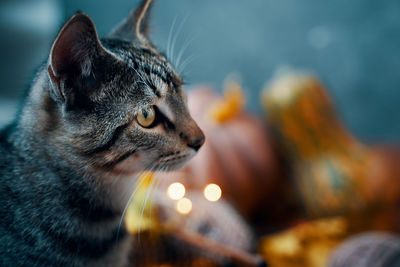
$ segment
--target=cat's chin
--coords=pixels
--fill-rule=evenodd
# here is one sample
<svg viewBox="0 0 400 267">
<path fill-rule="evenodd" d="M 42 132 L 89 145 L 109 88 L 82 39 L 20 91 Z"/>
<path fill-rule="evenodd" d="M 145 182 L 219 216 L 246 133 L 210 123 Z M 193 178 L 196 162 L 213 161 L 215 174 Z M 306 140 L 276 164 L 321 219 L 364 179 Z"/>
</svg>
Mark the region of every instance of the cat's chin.
<svg viewBox="0 0 400 267">
<path fill-rule="evenodd" d="M 145 160 L 141 157 L 133 157 L 128 158 L 116 166 L 111 170 L 109 172 L 114 175 L 123 176 L 132 176 L 145 170 L 150 171 L 174 171 L 183 168 L 187 163 L 196 153 L 191 151 L 186 153 L 177 153 L 174 157 L 162 158 L 156 161 L 153 161 L 149 159 Z M 144 162 L 149 161 L 148 164 Z"/>
<path fill-rule="evenodd" d="M 130 177 L 135 175 L 139 173 L 140 173 L 140 171 L 127 169 L 121 168 L 113 168 L 115 169 L 107 170 L 106 172 L 114 176 L 123 177 Z"/>
<path fill-rule="evenodd" d="M 185 160 L 185 161 L 164 166 L 161 167 L 157 169 L 157 171 L 166 172 L 170 171 L 174 171 L 178 170 L 182 168 L 187 164 L 188 160 Z"/>
<path fill-rule="evenodd" d="M 181 162 L 173 163 L 166 165 L 159 165 L 152 168 L 145 169 L 148 171 L 156 171 L 165 172 L 178 170 L 184 167 L 188 161 L 188 159 L 186 160 Z M 143 169 L 140 171 L 136 169 L 132 169 L 120 167 L 118 167 L 108 171 L 110 174 L 115 175 L 120 177 L 122 176 L 129 177 L 134 176 L 143 171 Z"/>
<path fill-rule="evenodd" d="M 171 158 L 166 161 L 160 161 L 159 165 L 157 169 L 159 171 L 173 171 L 178 170 L 184 167 L 193 156 L 197 154 L 195 153 L 186 153 L 188 154 L 181 155 L 174 158 Z"/>
</svg>

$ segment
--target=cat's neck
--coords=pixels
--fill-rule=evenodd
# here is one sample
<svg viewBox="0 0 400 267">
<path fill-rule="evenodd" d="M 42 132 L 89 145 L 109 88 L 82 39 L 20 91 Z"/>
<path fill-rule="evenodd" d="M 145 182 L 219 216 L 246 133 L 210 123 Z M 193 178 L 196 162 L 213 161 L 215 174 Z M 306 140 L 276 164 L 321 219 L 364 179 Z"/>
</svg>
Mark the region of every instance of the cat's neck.
<svg viewBox="0 0 400 267">
<path fill-rule="evenodd" d="M 49 96 L 47 92 L 50 85 L 46 72 L 42 70 L 38 74 L 29 91 L 29 93 L 26 97 L 24 104 L 15 123 L 15 129 L 12 133 L 11 140 L 15 147 L 23 151 L 30 150 L 41 151 L 46 150 L 46 147 L 43 143 L 48 144 L 54 136 L 50 132 L 56 129 L 57 125 L 56 119 L 58 117 L 55 103 Z"/>
<path fill-rule="evenodd" d="M 12 143 L 17 153 L 29 164 L 45 164 L 47 169 L 53 172 L 61 178 L 65 178 L 65 181 L 75 186 L 79 186 L 88 193 L 89 201 L 95 201 L 118 212 L 122 212 L 133 188 L 135 174 L 114 174 L 83 163 L 83 159 L 79 157 L 75 151 L 63 140 L 65 137 L 60 130 L 63 126 L 59 120 L 62 115 L 58 105 L 49 95 L 49 88 L 50 84 L 47 72 L 44 70 L 39 73 L 36 80 L 33 84 L 25 104 L 15 125 L 9 137 L 10 142 Z"/>
</svg>

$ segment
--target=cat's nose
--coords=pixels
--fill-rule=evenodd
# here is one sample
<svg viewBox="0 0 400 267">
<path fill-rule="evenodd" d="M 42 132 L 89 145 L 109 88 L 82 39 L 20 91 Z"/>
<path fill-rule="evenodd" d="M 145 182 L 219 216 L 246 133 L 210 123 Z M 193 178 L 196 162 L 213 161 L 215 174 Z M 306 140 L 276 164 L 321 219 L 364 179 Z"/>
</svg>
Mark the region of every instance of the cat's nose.
<svg viewBox="0 0 400 267">
<path fill-rule="evenodd" d="M 203 144 L 204 144 L 205 140 L 205 138 L 203 134 L 201 137 L 187 144 L 188 146 L 196 151 L 198 151 Z"/>
<path fill-rule="evenodd" d="M 197 152 L 205 142 L 205 137 L 203 132 L 192 118 L 189 119 L 189 120 L 184 123 L 183 122 L 183 126 L 182 130 L 179 135 L 183 142 L 190 148 L 196 151 Z"/>
</svg>

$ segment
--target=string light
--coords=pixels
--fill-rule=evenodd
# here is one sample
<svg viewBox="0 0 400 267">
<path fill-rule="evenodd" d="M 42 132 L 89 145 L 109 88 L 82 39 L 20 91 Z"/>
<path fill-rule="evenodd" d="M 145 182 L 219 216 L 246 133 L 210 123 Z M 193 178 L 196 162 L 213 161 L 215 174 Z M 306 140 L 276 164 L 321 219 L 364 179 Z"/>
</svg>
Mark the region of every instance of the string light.
<svg viewBox="0 0 400 267">
<path fill-rule="evenodd" d="M 178 212 L 182 214 L 188 214 L 192 209 L 192 203 L 190 199 L 186 198 L 182 198 L 176 202 L 175 207 Z"/>
<path fill-rule="evenodd" d="M 214 184 L 208 184 L 204 189 L 203 193 L 205 198 L 210 201 L 214 202 L 219 200 L 221 198 L 222 192 L 221 188 L 218 185 Z"/>
<path fill-rule="evenodd" d="M 186 191 L 184 185 L 178 182 L 176 182 L 169 185 L 169 187 L 167 189 L 167 195 L 173 200 L 178 200 L 183 198 L 185 194 Z"/>
</svg>

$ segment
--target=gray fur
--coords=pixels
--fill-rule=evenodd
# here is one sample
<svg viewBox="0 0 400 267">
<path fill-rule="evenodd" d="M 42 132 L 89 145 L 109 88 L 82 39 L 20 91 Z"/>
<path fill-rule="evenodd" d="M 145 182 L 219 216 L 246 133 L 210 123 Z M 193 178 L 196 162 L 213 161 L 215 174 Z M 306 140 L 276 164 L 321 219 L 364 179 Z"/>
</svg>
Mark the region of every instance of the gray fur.
<svg viewBox="0 0 400 267">
<path fill-rule="evenodd" d="M 48 62 L 42 67 L 33 83 L 20 113 L 14 123 L 0 133 L 0 266 L 122 266 L 126 264 L 129 253 L 129 237 L 122 228 L 117 242 L 116 234 L 123 209 L 129 195 L 134 175 L 146 169 L 175 169 L 180 167 L 195 154 L 205 140 L 203 134 L 189 114 L 182 86 L 182 80 L 164 56 L 159 53 L 147 38 L 145 25 L 132 25 L 133 32 L 126 39 L 118 36 L 129 27 L 122 23 L 123 30 L 99 40 L 92 22 L 88 16 L 78 12 L 62 28 L 51 49 Z M 157 120 L 151 128 L 143 128 L 136 121 L 136 114 L 148 106 L 156 106 Z M 125 23 L 141 23 L 148 18 L 147 9 L 143 9 L 149 1 L 143 1 L 131 16 L 141 14 L 141 18 L 127 19 Z M 137 28 L 140 32 L 140 38 L 131 38 L 137 35 Z"/>
</svg>

